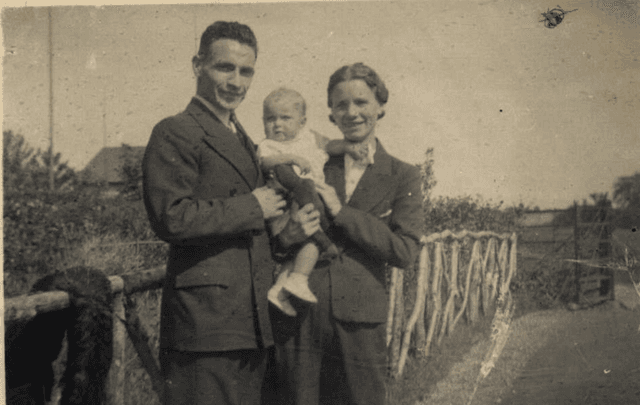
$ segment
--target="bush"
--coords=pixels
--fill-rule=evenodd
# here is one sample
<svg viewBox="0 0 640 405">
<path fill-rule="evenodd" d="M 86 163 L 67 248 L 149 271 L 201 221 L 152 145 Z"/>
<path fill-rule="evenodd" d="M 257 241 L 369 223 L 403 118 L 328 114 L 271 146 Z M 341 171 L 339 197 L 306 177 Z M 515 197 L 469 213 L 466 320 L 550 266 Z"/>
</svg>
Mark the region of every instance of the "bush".
<svg viewBox="0 0 640 405">
<path fill-rule="evenodd" d="M 124 149 L 124 155 L 122 159 L 121 176 L 124 180 L 121 193 L 131 199 L 138 200 L 142 200 L 142 163 L 143 155 L 136 153 L 132 147 L 126 144 L 122 144 L 122 148 Z"/>
<path fill-rule="evenodd" d="M 75 250 L 87 249 L 82 245 L 100 240 L 102 245 L 116 247 L 141 241 L 158 241 L 151 229 L 141 200 L 133 201 L 123 197 L 109 198 L 100 197 L 100 189 L 85 187 L 80 190 L 52 193 L 31 190 L 5 193 L 4 200 L 4 246 L 5 292 L 7 296 L 17 295 L 26 291 L 34 280 L 57 269 L 68 266 Z M 144 245 L 143 266 L 152 267 L 165 261 L 165 247 L 161 244 Z"/>
<path fill-rule="evenodd" d="M 460 196 L 458 197 L 439 197 L 427 202 L 425 209 L 425 224 L 426 234 L 441 232 L 447 229 L 456 232 L 464 230 L 477 231 L 509 232 L 515 230 L 517 220 L 525 210 L 524 206 L 502 209 L 502 203 L 496 204 L 482 200 L 480 196 L 474 198 L 470 196 Z"/>
</svg>

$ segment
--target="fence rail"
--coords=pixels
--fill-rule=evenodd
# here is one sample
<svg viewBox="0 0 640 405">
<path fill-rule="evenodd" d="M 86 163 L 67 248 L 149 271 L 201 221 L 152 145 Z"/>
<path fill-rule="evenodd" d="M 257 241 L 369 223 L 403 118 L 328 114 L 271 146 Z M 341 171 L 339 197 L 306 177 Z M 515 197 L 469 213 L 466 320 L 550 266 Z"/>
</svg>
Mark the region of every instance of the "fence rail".
<svg viewBox="0 0 640 405">
<path fill-rule="evenodd" d="M 166 274 L 165 266 L 134 273 L 126 273 L 119 276 L 113 276 L 109 277 L 112 295 L 113 337 L 113 355 L 110 369 L 106 384 L 107 404 L 112 405 L 124 405 L 124 387 L 126 357 L 125 352 L 127 334 L 128 334 L 151 380 L 154 390 L 161 399 L 162 385 L 159 366 L 148 344 L 150 333 L 138 317 L 127 296 L 133 293 L 161 287 Z M 68 308 L 71 301 L 69 293 L 59 291 L 53 291 L 4 299 L 4 323 L 16 321 L 27 321 L 40 314 Z"/>
<path fill-rule="evenodd" d="M 4 310 L 5 322 L 31 319 L 40 313 L 44 313 L 62 309 L 69 307 L 70 303 L 70 298 L 68 293 L 60 291 L 54 291 L 21 296 L 4 299 Z M 126 273 L 119 276 L 113 276 L 109 277 L 113 294 L 123 293 L 126 295 L 133 293 L 161 287 L 167 270 L 163 266 L 135 273 Z"/>
<path fill-rule="evenodd" d="M 516 270 L 516 234 L 499 234 L 491 232 L 463 232 L 456 234 L 448 231 L 422 238 L 414 305 L 408 320 L 405 319 L 403 283 L 405 270 L 391 268 L 390 302 L 387 329 L 387 344 L 390 348 L 389 357 L 395 376 L 401 375 L 407 358 L 412 336 L 414 336 L 419 352 L 427 356 L 434 337 L 439 344 L 444 335 L 451 334 L 464 313 L 469 322 L 477 321 L 481 307 L 484 314 L 488 314 L 495 305 L 496 299 L 504 301 L 508 293 L 510 281 Z M 130 273 L 109 277 L 113 299 L 112 305 L 114 354 L 107 383 L 107 404 L 120 405 L 124 403 L 125 349 L 126 336 L 129 336 L 146 370 L 150 375 L 154 391 L 161 397 L 162 385 L 158 362 L 148 344 L 151 333 L 140 320 L 128 297 L 132 293 L 160 288 L 166 275 L 165 266 L 134 273 Z M 70 304 L 69 293 L 57 291 L 20 296 L 4 300 L 4 322 L 29 320 L 40 314 L 67 308 Z M 473 241 L 469 254 L 462 252 L 461 243 L 464 239 Z"/>
</svg>

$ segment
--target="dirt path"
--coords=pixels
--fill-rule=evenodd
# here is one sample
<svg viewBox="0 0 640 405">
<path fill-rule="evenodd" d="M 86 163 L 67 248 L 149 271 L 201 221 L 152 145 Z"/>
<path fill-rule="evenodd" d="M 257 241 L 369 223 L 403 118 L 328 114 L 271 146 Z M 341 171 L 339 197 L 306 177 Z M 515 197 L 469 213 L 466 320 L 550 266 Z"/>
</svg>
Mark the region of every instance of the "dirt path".
<svg viewBox="0 0 640 405">
<path fill-rule="evenodd" d="M 610 302 L 592 309 L 576 311 L 561 310 L 532 313 L 513 321 L 509 339 L 496 366 L 480 385 L 473 400 L 472 405 L 507 404 L 547 404 L 551 405 L 570 404 L 592 405 L 625 404 L 640 404 L 640 311 L 631 290 L 615 288 L 620 301 L 626 293 L 631 302 Z M 474 346 L 463 361 L 455 365 L 447 377 L 440 381 L 423 405 L 467 404 L 471 397 L 481 363 L 489 345 L 488 341 L 482 341 Z"/>
</svg>

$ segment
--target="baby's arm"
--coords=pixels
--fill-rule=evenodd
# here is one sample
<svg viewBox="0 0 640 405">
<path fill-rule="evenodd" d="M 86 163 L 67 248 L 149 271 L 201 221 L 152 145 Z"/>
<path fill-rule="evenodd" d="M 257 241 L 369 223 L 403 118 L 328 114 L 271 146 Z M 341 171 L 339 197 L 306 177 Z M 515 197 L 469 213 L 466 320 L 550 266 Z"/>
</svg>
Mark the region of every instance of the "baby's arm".
<svg viewBox="0 0 640 405">
<path fill-rule="evenodd" d="M 325 147 L 325 151 L 331 156 L 338 156 L 346 154 L 350 154 L 354 159 L 359 160 L 363 159 L 367 157 L 367 149 L 362 147 L 362 145 L 353 143 L 340 139 L 335 139 L 328 142 Z"/>
<path fill-rule="evenodd" d="M 284 164 L 289 165 L 297 165 L 300 169 L 303 174 L 307 173 L 311 171 L 311 166 L 309 161 L 305 158 L 297 155 L 289 154 L 279 154 L 275 155 L 266 156 L 261 158 L 261 164 L 264 171 L 268 171 L 273 170 L 275 166 Z"/>
</svg>

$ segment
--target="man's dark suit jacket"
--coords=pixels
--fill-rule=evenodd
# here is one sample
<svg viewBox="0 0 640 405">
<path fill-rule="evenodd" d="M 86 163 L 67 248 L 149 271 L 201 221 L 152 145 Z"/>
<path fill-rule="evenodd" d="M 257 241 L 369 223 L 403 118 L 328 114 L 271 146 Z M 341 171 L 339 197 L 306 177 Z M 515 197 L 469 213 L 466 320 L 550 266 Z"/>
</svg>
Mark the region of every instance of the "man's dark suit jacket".
<svg viewBox="0 0 640 405">
<path fill-rule="evenodd" d="M 423 227 L 421 183 L 419 169 L 393 157 L 377 142 L 373 165 L 369 166 L 361 178 L 348 203 L 345 203 L 345 172 L 343 156 L 331 157 L 324 167 L 326 183 L 334 187 L 343 205 L 342 209 L 334 219 L 329 237 L 344 252 L 329 265 L 331 283 L 332 315 L 341 321 L 377 323 L 387 320 L 386 264 L 401 268 L 407 268 L 414 264 Z"/>
<path fill-rule="evenodd" d="M 255 154 L 255 146 L 247 136 L 248 148 L 200 102 L 194 98 L 183 113 L 162 120 L 154 128 L 143 159 L 144 202 L 153 229 L 159 237 L 171 244 L 163 293 L 161 316 L 161 348 L 189 351 L 224 351 L 265 347 L 273 343 L 266 296 L 273 279 L 274 264 L 261 208 L 251 191 L 265 184 Z"/>
</svg>

